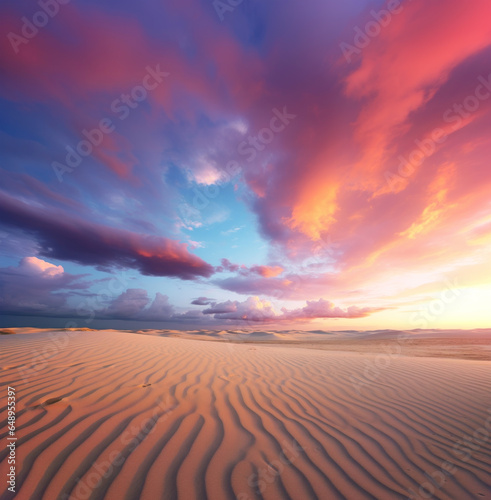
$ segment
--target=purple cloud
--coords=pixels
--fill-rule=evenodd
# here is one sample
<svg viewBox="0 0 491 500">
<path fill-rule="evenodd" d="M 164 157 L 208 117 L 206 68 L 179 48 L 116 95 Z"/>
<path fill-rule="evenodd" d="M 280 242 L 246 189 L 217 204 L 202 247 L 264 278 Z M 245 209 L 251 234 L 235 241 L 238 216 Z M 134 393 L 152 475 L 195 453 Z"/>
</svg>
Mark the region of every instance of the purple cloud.
<svg viewBox="0 0 491 500">
<path fill-rule="evenodd" d="M 291 310 L 282 307 L 281 313 L 277 313 L 270 302 L 256 297 L 249 297 L 244 302 L 234 301 L 227 301 L 220 303 L 215 303 L 209 308 L 204 310 L 202 314 L 209 315 L 213 315 L 216 320 L 228 320 L 258 322 L 279 323 L 289 322 L 308 321 L 316 319 L 331 318 L 362 318 L 381 310 L 381 309 L 367 307 L 363 308 L 352 306 L 345 309 L 336 306 L 327 300 L 321 299 L 317 301 L 307 301 L 306 306 L 302 308 Z"/>
<path fill-rule="evenodd" d="M 18 315 L 63 316 L 69 313 L 67 302 L 68 298 L 74 294 L 85 294 L 92 283 L 81 280 L 87 275 L 72 275 L 65 272 L 62 266 L 56 266 L 35 257 L 25 257 L 17 267 L 8 267 L 0 269 L 0 311 L 5 314 Z"/>
<path fill-rule="evenodd" d="M 214 272 L 214 267 L 187 251 L 187 245 L 164 237 L 142 234 L 106 226 L 69 216 L 60 211 L 37 206 L 33 206 L 6 195 L 0 193 L 0 216 L 3 225 L 15 227 L 35 237 L 41 248 L 40 256 L 70 261 L 86 265 L 93 265 L 103 268 L 119 267 L 137 269 L 142 275 L 175 277 L 185 280 L 191 280 L 200 277 L 210 277 Z"/>
<path fill-rule="evenodd" d="M 211 304 L 213 301 L 213 299 L 205 297 L 198 297 L 198 298 L 193 300 L 191 303 L 193 305 L 198 305 L 202 306 Z"/>
</svg>

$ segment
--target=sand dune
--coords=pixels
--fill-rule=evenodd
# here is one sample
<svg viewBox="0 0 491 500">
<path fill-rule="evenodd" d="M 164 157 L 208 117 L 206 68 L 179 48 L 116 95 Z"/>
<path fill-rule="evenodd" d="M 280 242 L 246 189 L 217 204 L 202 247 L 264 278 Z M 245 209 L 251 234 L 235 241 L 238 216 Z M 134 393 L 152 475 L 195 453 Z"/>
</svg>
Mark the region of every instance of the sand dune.
<svg viewBox="0 0 491 500">
<path fill-rule="evenodd" d="M 188 340 L 170 335 L 137 335 L 129 332 L 79 332 L 31 333 L 1 336 L 0 384 L 14 386 L 17 394 L 17 499 L 177 499 L 181 500 L 374 499 L 438 498 L 444 500 L 491 499 L 491 362 L 460 359 L 445 359 L 324 350 L 291 346 Z M 2 443 L 5 443 L 6 404 L 2 393 Z M 2 476 L 7 470 L 5 446 L 0 451 Z M 1 498 L 12 498 L 2 480 Z M 220 332 L 215 337 L 228 339 L 231 334 Z"/>
</svg>

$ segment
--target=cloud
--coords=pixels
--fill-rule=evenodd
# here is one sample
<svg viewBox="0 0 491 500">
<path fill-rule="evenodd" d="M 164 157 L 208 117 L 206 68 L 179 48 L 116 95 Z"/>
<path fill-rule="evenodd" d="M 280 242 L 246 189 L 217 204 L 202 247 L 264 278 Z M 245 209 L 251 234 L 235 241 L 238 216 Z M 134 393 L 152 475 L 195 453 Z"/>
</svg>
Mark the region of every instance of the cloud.
<svg viewBox="0 0 491 500">
<path fill-rule="evenodd" d="M 18 266 L 0 269 L 0 311 L 5 314 L 34 316 L 123 320 L 129 320 L 195 323 L 209 322 L 212 316 L 215 325 L 219 325 L 221 321 L 234 322 L 279 323 L 327 318 L 361 318 L 377 311 L 377 309 L 352 307 L 342 309 L 323 299 L 316 301 L 308 301 L 305 307 L 293 310 L 283 308 L 279 314 L 271 302 L 255 296 L 242 301 L 226 301 L 218 303 L 206 297 L 200 297 L 191 302 L 195 305 L 209 305 L 205 310 L 178 312 L 169 301 L 169 296 L 157 292 L 152 301 L 145 289 L 137 288 L 130 288 L 113 297 L 106 292 L 98 294 L 89 289 L 95 283 L 83 281 L 84 276 L 71 275 L 65 272 L 62 266 L 58 266 L 37 257 L 32 256 L 22 259 Z"/>
<path fill-rule="evenodd" d="M 238 271 L 241 267 L 240 265 L 231 263 L 227 258 L 222 258 L 221 261 L 221 266 L 216 270 L 221 271 L 225 271 L 234 272 Z M 246 266 L 242 266 L 243 269 Z"/>
<path fill-rule="evenodd" d="M 326 65 L 310 62 L 309 37 L 302 39 L 296 53 L 305 56 L 293 78 L 286 78 L 289 66 L 271 55 L 266 87 L 274 90 L 298 117 L 266 149 L 269 160 L 251 162 L 243 172 L 250 189 L 249 206 L 257 215 L 262 235 L 271 242 L 275 257 L 287 269 L 313 257 L 332 268 L 322 276 L 317 272 L 305 276 L 298 294 L 292 294 L 288 273 L 270 282 L 241 274 L 218 282 L 223 288 L 249 294 L 293 295 L 297 298 L 319 296 L 322 283 L 336 284 L 330 291 L 335 298 L 354 289 L 384 290 L 386 283 L 394 281 L 390 271 L 400 273 L 400 285 L 411 281 L 414 273 L 440 273 L 442 269 L 455 267 L 477 249 L 468 247 L 459 233 L 481 217 L 482 211 L 488 204 L 483 195 L 491 187 L 491 171 L 485 167 L 488 154 L 491 99 L 482 100 L 477 111 L 471 114 L 461 103 L 471 103 L 481 75 L 488 82 L 488 69 L 483 73 L 490 56 L 491 29 L 482 16 L 491 13 L 490 2 L 480 0 L 470 8 L 457 0 L 428 2 L 413 0 L 362 50 L 356 63 L 348 65 L 338 49 L 340 44 L 326 43 Z M 415 150 L 421 154 L 417 144 L 427 144 L 423 165 L 407 165 L 401 186 L 394 191 L 387 181 L 386 172 L 398 173 L 402 157 L 408 159 Z M 352 40 L 354 26 L 364 27 L 375 4 L 368 1 L 357 15 L 342 23 L 343 34 L 334 29 L 339 42 Z M 427 140 L 436 128 L 448 132 L 447 140 L 431 149 Z M 316 246 L 329 236 L 337 244 L 336 252 L 326 248 L 316 252 Z M 295 6 L 285 8 L 278 22 L 293 18 Z M 285 42 L 276 44 L 275 56 L 287 54 Z M 322 72 L 323 86 L 315 86 L 313 74 Z M 282 27 L 274 19 L 269 34 L 281 32 Z M 312 37 L 321 35 L 315 19 L 311 27 Z M 254 131 L 261 119 L 257 113 L 249 128 Z M 444 116 L 449 109 L 454 123 L 446 123 Z M 310 12 L 297 13 L 300 24 Z M 454 106 L 460 106 L 466 118 L 460 117 Z"/>
<path fill-rule="evenodd" d="M 105 115 L 114 119 L 118 115 L 107 113 L 114 101 L 142 82 L 148 66 L 155 68 L 159 63 L 161 70 L 171 74 L 163 83 L 150 92 L 145 103 L 152 106 L 141 129 L 138 114 L 132 111 L 132 119 L 118 125 L 117 130 L 105 137 L 102 145 L 93 151 L 99 166 L 113 174 L 113 178 L 123 179 L 135 184 L 142 182 L 138 177 L 139 159 L 134 153 L 135 143 L 146 143 L 145 134 L 151 139 L 148 147 L 156 149 L 160 159 L 168 139 L 154 131 L 170 124 L 188 124 L 204 114 L 214 119 L 228 116 L 227 102 L 240 97 L 247 105 L 258 66 L 258 57 L 251 51 L 244 53 L 238 40 L 227 30 L 216 30 L 216 21 L 202 5 L 186 6 L 202 13 L 194 20 L 177 5 L 158 5 L 143 7 L 129 13 L 118 5 L 102 9 L 96 6 L 71 4 L 60 8 L 56 24 L 51 23 L 42 29 L 42 34 L 15 53 L 7 39 L 0 53 L 0 65 L 4 68 L 2 96 L 13 101 L 49 103 L 59 116 L 53 125 L 59 127 L 58 134 L 80 139 L 81 131 L 86 127 L 94 128 Z M 199 147 L 185 137 L 175 138 L 173 154 L 184 161 L 194 177 L 206 183 L 214 182 L 217 174 L 192 159 L 191 151 L 196 151 L 196 159 L 201 159 L 210 147 Z M 4 33 L 19 32 L 19 19 L 25 14 L 21 7 L 6 7 L 2 11 L 0 27 Z M 207 60 L 210 53 L 214 54 L 220 76 L 220 86 L 210 74 Z M 147 29 L 156 17 L 161 19 L 161 29 L 156 32 Z M 176 142 L 190 143 L 184 155 Z M 187 31 L 195 34 L 183 43 L 183 34 Z M 238 117 L 232 116 L 231 122 L 236 123 Z M 126 138 L 127 128 L 132 140 Z M 192 131 L 192 139 L 199 135 Z M 67 144 L 62 138 L 59 144 Z"/>
<path fill-rule="evenodd" d="M 243 294 L 309 300 L 329 294 L 336 304 L 392 294 L 412 287 L 416 278 L 430 281 L 473 263 L 485 272 L 488 262 L 491 171 L 488 167 L 491 98 L 480 98 L 477 111 L 469 112 L 464 103 L 473 106 L 480 76 L 482 97 L 488 92 L 491 78 L 487 70 L 491 56 L 490 1 L 414 0 L 402 3 L 400 12 L 359 53 L 356 61 L 346 63 L 338 43 L 353 41 L 354 27 L 364 28 L 372 10 L 384 7 L 373 0 L 286 2 L 279 11 L 271 1 L 229 16 L 228 23 L 221 23 L 212 8 L 196 0 L 182 2 L 162 2 L 134 9 L 110 0 L 103 9 L 95 5 L 62 5 L 56 20 L 15 54 L 5 36 L 0 57 L 2 73 L 0 146 L 6 157 L 0 175 L 4 193 L 15 193 L 16 199 L 0 194 L 1 242 L 4 252 L 76 262 L 101 269 L 132 268 L 144 275 L 192 280 L 213 277 L 220 288 Z M 267 265 L 242 266 L 224 258 L 217 269 L 192 253 L 201 243 L 211 252 L 211 242 L 224 227 L 217 225 L 230 217 L 229 236 L 246 223 L 245 210 L 253 211 L 260 235 L 270 243 Z M 66 145 L 74 146 L 107 115 L 118 126 L 61 185 L 51 173 L 52 160 L 64 161 Z M 111 103 L 143 80 L 148 64 L 171 73 L 123 122 L 111 110 Z M 269 126 L 273 109 L 285 108 L 297 117 L 265 145 L 260 142 L 251 161 L 237 147 Z M 21 264 L 37 286 L 67 278 L 66 273 L 34 262 Z M 13 4 L 2 7 L 0 25 L 4 33 L 19 31 L 24 8 Z M 332 313 L 332 307 L 324 303 L 299 309 L 295 314 Z M 136 313 L 145 300 L 142 293 L 123 297 Z M 447 133 L 442 144 L 427 143 L 436 128 Z M 154 314 L 165 317 L 166 301 L 159 297 Z M 52 289 L 48 300 L 63 302 L 63 289 Z M 241 167 L 228 176 L 224 173 L 230 161 Z M 200 227 L 198 239 L 179 233 Z M 387 180 L 387 173 L 400 177 L 395 189 Z M 233 274 L 221 280 L 212 275 L 219 271 Z M 422 154 L 420 143 L 426 151 L 421 162 L 408 160 Z M 322 244 L 329 236 L 337 248 Z M 150 297 L 140 313 L 152 307 Z M 113 309 L 124 314 L 121 302 Z"/>
<path fill-rule="evenodd" d="M 204 315 L 205 314 L 222 314 L 231 313 L 237 311 L 237 305 L 241 303 L 237 301 L 226 301 L 219 303 L 214 303 L 208 308 L 202 311 Z"/>
<path fill-rule="evenodd" d="M 275 278 L 266 278 L 254 276 L 237 276 L 229 278 L 214 280 L 214 283 L 222 289 L 246 295 L 255 294 L 266 295 L 279 298 L 302 298 L 310 291 L 306 290 L 298 290 L 303 287 L 294 285 L 303 285 L 308 279 L 294 281 L 287 276 L 285 279 Z M 299 297 L 294 295 L 294 292 L 305 295 Z"/>
<path fill-rule="evenodd" d="M 278 266 L 269 266 L 262 265 L 258 266 L 253 266 L 248 270 L 252 273 L 254 273 L 259 275 L 265 278 L 268 278 L 275 277 L 281 274 L 284 270 L 282 267 Z"/>
<path fill-rule="evenodd" d="M 169 297 L 157 292 L 152 303 L 146 290 L 142 289 L 128 289 L 122 293 L 112 301 L 108 307 L 97 312 L 97 318 L 120 319 L 126 319 L 148 321 L 169 321 L 174 319 L 175 309 L 169 302 Z"/>
<path fill-rule="evenodd" d="M 203 314 L 208 315 L 213 314 L 215 319 L 220 320 L 234 320 L 260 322 L 266 322 L 274 320 L 276 316 L 271 303 L 256 297 L 250 297 L 243 302 L 235 301 L 229 301 L 213 304 L 210 308 L 203 310 Z"/>
<path fill-rule="evenodd" d="M 245 276 L 258 275 L 264 278 L 273 278 L 283 273 L 284 269 L 280 266 L 275 265 L 271 266 L 265 265 L 255 265 L 248 268 L 247 266 L 243 265 L 235 264 L 231 263 L 228 259 L 224 258 L 221 261 L 221 265 L 215 269 L 219 272 L 225 271 L 232 272 L 238 272 L 241 276 Z"/>
<path fill-rule="evenodd" d="M 491 31 L 483 16 L 491 16 L 491 8 L 487 0 L 476 0 L 470 10 L 458 0 L 437 1 L 429 4 L 423 0 L 418 0 L 404 5 L 402 13 L 394 17 L 390 25 L 362 52 L 360 65 L 346 79 L 346 93 L 357 99 L 367 99 L 359 115 L 356 125 L 356 134 L 364 143 L 365 154 L 362 160 L 365 169 L 372 172 L 380 168 L 389 141 L 401 133 L 395 128 L 406 122 L 410 113 L 427 104 L 435 95 L 437 91 L 449 78 L 451 73 L 458 65 L 490 44 Z M 424 47 L 424 56 L 420 51 Z M 468 26 L 474 27 L 469 31 Z"/>
<path fill-rule="evenodd" d="M 147 291 L 143 289 L 128 289 L 122 293 L 103 311 L 98 314 L 100 316 L 107 317 L 113 319 L 132 319 L 141 317 L 145 308 L 149 304 L 149 299 Z"/>
<path fill-rule="evenodd" d="M 334 306 L 334 304 L 322 298 L 317 301 L 307 301 L 306 306 L 302 308 L 291 310 L 284 308 L 281 309 L 281 314 L 276 312 L 271 302 L 259 298 L 257 296 L 247 298 L 244 302 L 236 301 L 227 301 L 219 303 L 215 303 L 210 307 L 202 311 L 204 315 L 214 315 L 215 320 L 229 320 L 250 322 L 265 323 L 303 322 L 317 319 L 338 318 L 361 318 L 366 317 L 373 313 L 380 311 L 382 309 L 369 307 L 361 308 L 352 305 L 346 309 Z"/>
<path fill-rule="evenodd" d="M 25 272 L 25 274 L 41 275 L 44 277 L 55 277 L 64 273 L 64 269 L 61 265 L 57 266 L 50 263 L 42 260 L 34 256 L 30 257 L 26 257 L 22 259 L 19 268 L 19 272 Z"/>
<path fill-rule="evenodd" d="M 57 266 L 33 256 L 23 258 L 17 267 L 0 268 L 0 311 L 5 314 L 20 315 L 62 316 L 68 312 L 67 302 L 70 296 L 81 296 L 86 294 L 92 283 L 82 280 L 88 275 L 73 275 L 65 272 L 62 266 Z"/>
<path fill-rule="evenodd" d="M 243 229 L 243 227 L 241 226 L 239 227 L 234 227 L 232 228 L 221 232 L 222 235 L 226 236 L 237 232 Z"/>
<path fill-rule="evenodd" d="M 198 158 L 195 162 L 192 170 L 190 170 L 188 174 L 190 179 L 198 184 L 209 186 L 215 184 L 220 183 L 223 176 L 223 172 L 218 169 L 214 166 L 206 162 L 205 158 Z"/>
<path fill-rule="evenodd" d="M 208 305 L 213 302 L 213 299 L 205 297 L 198 297 L 198 298 L 193 300 L 191 303 L 193 305 Z"/>
<path fill-rule="evenodd" d="M 145 314 L 146 319 L 150 319 L 171 318 L 174 314 L 174 307 L 169 302 L 169 296 L 157 292 L 155 297 L 153 301 L 148 309 Z"/>
<path fill-rule="evenodd" d="M 36 257 L 32 256 L 22 259 L 17 267 L 0 268 L 0 312 L 6 315 L 16 315 L 83 319 L 88 324 L 87 318 L 98 319 L 157 321 L 181 320 L 184 316 L 177 313 L 166 295 L 157 292 L 153 301 L 148 296 L 148 292 L 143 289 L 130 288 L 112 298 L 109 287 L 102 293 L 95 292 L 90 289 L 96 282 L 83 280 L 88 275 L 72 275 L 65 272 L 62 266 L 57 266 Z"/>
<path fill-rule="evenodd" d="M 0 193 L 0 213 L 2 224 L 20 229 L 34 236 L 41 247 L 40 255 L 47 257 L 106 268 L 117 267 L 137 269 L 142 275 L 175 277 L 185 280 L 211 276 L 214 271 L 213 267 L 188 251 L 186 245 L 164 237 L 141 234 L 110 227 L 69 216 L 62 212 L 37 206 L 33 206 Z"/>
<path fill-rule="evenodd" d="M 307 301 L 307 305 L 303 308 L 292 310 L 282 309 L 284 319 L 304 320 L 313 319 L 338 318 L 362 318 L 368 316 L 373 313 L 381 310 L 382 309 L 370 308 L 369 307 L 361 308 L 355 306 L 351 306 L 346 309 L 334 306 L 333 303 L 324 299 L 320 299 L 317 301 Z"/>
</svg>

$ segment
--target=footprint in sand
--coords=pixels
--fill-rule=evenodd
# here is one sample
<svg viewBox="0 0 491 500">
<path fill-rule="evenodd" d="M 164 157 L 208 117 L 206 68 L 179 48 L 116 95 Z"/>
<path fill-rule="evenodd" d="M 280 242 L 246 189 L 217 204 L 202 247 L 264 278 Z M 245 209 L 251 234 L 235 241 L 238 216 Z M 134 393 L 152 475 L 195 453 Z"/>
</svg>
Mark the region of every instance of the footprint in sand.
<svg viewBox="0 0 491 500">
<path fill-rule="evenodd" d="M 46 400 L 39 404 L 33 405 L 31 408 L 35 409 L 40 408 L 45 408 L 46 406 L 50 406 L 59 402 L 63 400 L 65 398 L 59 397 L 54 397 Z"/>
<path fill-rule="evenodd" d="M 60 397 L 54 397 L 56 398 L 51 398 L 45 401 L 43 404 L 45 406 L 54 404 L 62 400 L 64 398 Z"/>
</svg>

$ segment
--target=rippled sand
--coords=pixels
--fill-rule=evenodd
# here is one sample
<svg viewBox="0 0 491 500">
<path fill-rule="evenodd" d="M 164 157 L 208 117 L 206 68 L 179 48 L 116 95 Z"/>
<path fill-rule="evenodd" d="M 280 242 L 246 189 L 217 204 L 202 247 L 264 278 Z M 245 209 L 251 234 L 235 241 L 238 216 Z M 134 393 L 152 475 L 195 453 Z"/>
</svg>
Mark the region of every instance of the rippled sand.
<svg viewBox="0 0 491 500">
<path fill-rule="evenodd" d="M 491 362 L 466 356 L 466 341 L 454 341 L 452 359 L 429 357 L 435 355 L 435 341 L 417 344 L 418 354 L 411 353 L 409 341 L 399 350 L 382 350 L 381 339 L 368 347 L 351 339 L 349 348 L 338 349 L 340 340 L 331 347 L 310 342 L 294 345 L 230 342 L 223 334 L 218 342 L 179 338 L 176 334 L 161 336 L 109 331 L 47 332 L 4 335 L 0 338 L 0 383 L 15 387 L 17 395 L 17 495 L 18 499 L 211 499 L 294 499 L 381 499 L 432 498 L 458 500 L 491 498 Z M 6 436 L 6 391 L 2 388 L 2 444 Z M 1 473 L 5 479 L 7 449 L 0 449 Z M 12 498 L 2 478 L 2 498 Z M 475 350 L 487 343 L 468 344 Z"/>
</svg>

